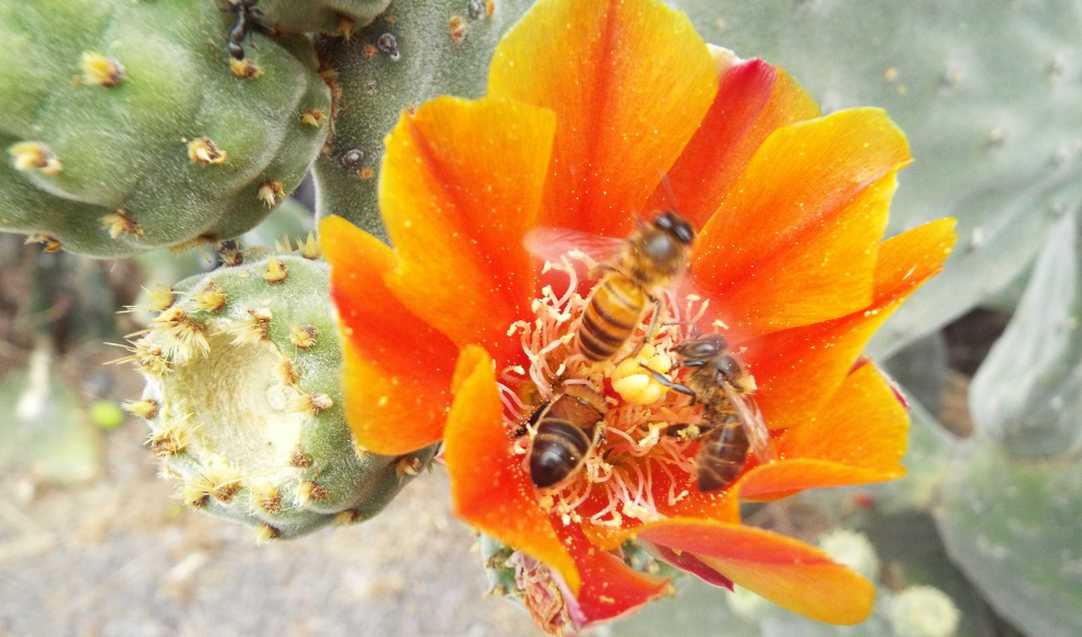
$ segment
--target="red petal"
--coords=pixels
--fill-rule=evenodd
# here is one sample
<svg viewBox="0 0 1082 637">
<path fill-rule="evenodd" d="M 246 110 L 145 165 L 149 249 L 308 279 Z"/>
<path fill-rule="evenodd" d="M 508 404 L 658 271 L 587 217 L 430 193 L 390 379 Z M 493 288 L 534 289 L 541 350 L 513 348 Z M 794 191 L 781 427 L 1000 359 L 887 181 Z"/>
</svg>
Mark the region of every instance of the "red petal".
<svg viewBox="0 0 1082 637">
<path fill-rule="evenodd" d="M 649 547 L 659 555 L 663 560 L 680 569 L 697 576 L 705 582 L 717 587 L 733 591 L 733 582 L 700 560 L 693 554 L 685 552 L 679 552 L 665 546 L 651 544 L 647 543 Z"/>
<path fill-rule="evenodd" d="M 668 579 L 653 577 L 630 568 L 617 556 L 592 545 L 577 525 L 564 525 L 555 520 L 553 524 L 571 554 L 582 578 L 582 585 L 577 595 L 578 609 L 581 615 L 578 619 L 582 625 L 611 620 L 635 610 L 650 601 L 670 591 Z"/>
<path fill-rule="evenodd" d="M 661 209 L 675 206 L 695 227 L 702 227 L 718 207 L 755 152 L 771 132 L 781 126 L 820 115 L 817 105 L 783 70 L 758 59 L 752 59 L 735 64 L 726 70 L 715 98 L 699 129 L 668 173 L 669 193 L 663 183 L 655 192 L 647 209 Z"/>
<path fill-rule="evenodd" d="M 684 518 L 668 520 L 647 525 L 640 530 L 639 537 L 650 542 L 693 554 L 704 563 L 739 585 L 751 590 L 783 607 L 816 620 L 837 624 L 854 624 L 863 621 L 871 612 L 875 594 L 873 584 L 855 572 L 832 561 L 826 554 L 806 544 L 772 532 L 745 526 Z"/>
</svg>

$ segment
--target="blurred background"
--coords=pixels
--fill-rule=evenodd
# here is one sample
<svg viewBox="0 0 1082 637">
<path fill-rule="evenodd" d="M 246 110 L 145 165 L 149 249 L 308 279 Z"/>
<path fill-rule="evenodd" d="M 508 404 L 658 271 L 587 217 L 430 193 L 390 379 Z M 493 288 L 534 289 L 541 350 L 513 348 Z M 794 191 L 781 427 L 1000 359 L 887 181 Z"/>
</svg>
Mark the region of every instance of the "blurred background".
<svg viewBox="0 0 1082 637">
<path fill-rule="evenodd" d="M 909 135 L 916 162 L 902 174 L 889 234 L 950 213 L 959 219 L 960 242 L 945 271 L 889 322 L 868 352 L 894 377 L 911 404 L 913 418 L 907 478 L 885 486 L 817 492 L 746 510 L 747 521 L 813 542 L 876 580 L 880 592 L 874 617 L 857 628 L 833 628 L 801 619 L 744 592 L 725 595 L 684 578 L 677 598 L 653 604 L 637 616 L 595 632 L 620 637 L 656 635 L 959 637 L 1063 636 L 1082 635 L 1082 537 L 1076 531 L 1082 500 L 1082 237 L 1078 218 L 1082 204 L 1082 5 L 1074 0 L 931 1 L 906 3 L 793 0 L 764 3 L 679 1 L 708 41 L 781 64 L 828 110 L 854 105 L 882 105 Z M 528 616 L 513 604 L 491 595 L 476 536 L 449 513 L 447 480 L 440 467 L 412 482 L 384 513 L 360 526 L 328 528 L 289 542 L 255 545 L 250 528 L 200 515 L 181 505 L 146 447 L 147 426 L 121 409 L 120 402 L 139 398 L 144 381 L 128 366 L 103 364 L 123 354 L 111 344 L 146 325 L 146 291 L 216 267 L 212 250 L 158 251 L 127 260 L 95 260 L 24 244 L 22 236 L 0 233 L 0 493 L 0 636 L 289 635 L 539 635 Z M 292 197 L 243 239 L 244 245 L 271 247 L 283 237 L 302 238 L 313 229 L 317 201 L 308 179 Z M 409 58 L 407 20 L 361 30 L 353 46 L 361 47 L 392 31 Z M 452 90 L 438 73 L 423 89 L 433 94 Z M 496 4 L 513 15 L 530 3 Z M 401 97 L 392 110 L 425 96 L 416 93 Z"/>
</svg>

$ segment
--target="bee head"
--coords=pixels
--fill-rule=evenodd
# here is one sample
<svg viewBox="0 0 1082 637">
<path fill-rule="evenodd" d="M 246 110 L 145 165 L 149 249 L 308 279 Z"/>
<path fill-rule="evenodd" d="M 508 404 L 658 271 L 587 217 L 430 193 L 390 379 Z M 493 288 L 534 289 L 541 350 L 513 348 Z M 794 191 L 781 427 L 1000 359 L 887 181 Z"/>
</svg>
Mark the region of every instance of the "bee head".
<svg viewBox="0 0 1082 637">
<path fill-rule="evenodd" d="M 639 256 L 652 266 L 652 271 L 659 275 L 672 276 L 676 274 L 685 266 L 691 242 L 695 236 L 690 225 L 673 212 L 663 212 L 650 223 L 641 227 L 636 237 L 632 240 L 633 248 Z"/>
<path fill-rule="evenodd" d="M 727 348 L 727 343 L 725 338 L 719 334 L 713 334 L 682 343 L 675 348 L 676 353 L 685 360 L 692 361 L 707 361 L 716 357 Z"/>
<path fill-rule="evenodd" d="M 664 211 L 654 219 L 653 223 L 656 228 L 663 231 L 680 243 L 686 246 L 690 245 L 694 238 L 694 232 L 691 226 L 686 221 L 673 211 Z"/>
</svg>

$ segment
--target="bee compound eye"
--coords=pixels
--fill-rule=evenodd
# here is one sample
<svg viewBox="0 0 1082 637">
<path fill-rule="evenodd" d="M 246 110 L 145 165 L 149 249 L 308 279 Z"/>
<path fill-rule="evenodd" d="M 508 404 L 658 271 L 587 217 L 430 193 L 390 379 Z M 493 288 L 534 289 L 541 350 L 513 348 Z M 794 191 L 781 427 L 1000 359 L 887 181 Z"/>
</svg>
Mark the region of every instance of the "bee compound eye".
<svg viewBox="0 0 1082 637">
<path fill-rule="evenodd" d="M 667 230 L 671 229 L 672 225 L 672 220 L 670 214 L 666 212 L 660 214 L 655 218 L 654 223 L 655 226 L 660 229 Z"/>
<path fill-rule="evenodd" d="M 738 377 L 741 372 L 741 366 L 732 356 L 726 355 L 719 359 L 716 366 L 718 370 L 726 380 L 731 381 Z"/>
<path fill-rule="evenodd" d="M 694 238 L 694 232 L 691 225 L 681 220 L 674 225 L 673 231 L 678 240 L 685 244 L 689 244 L 693 242 Z"/>
</svg>

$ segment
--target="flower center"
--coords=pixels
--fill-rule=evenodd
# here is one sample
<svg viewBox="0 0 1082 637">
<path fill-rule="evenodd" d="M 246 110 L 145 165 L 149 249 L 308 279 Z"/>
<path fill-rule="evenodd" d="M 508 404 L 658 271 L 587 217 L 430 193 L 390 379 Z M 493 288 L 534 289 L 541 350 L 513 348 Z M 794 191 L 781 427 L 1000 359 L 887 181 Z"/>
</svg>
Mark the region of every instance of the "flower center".
<svg viewBox="0 0 1082 637">
<path fill-rule="evenodd" d="M 710 302 L 692 294 L 680 297 L 670 290 L 661 291 L 657 304 L 649 304 L 631 334 L 612 357 L 595 363 L 578 351 L 574 339 L 589 299 L 579 292 L 583 272 L 597 267 L 587 255 L 572 251 L 556 262 L 546 261 L 542 272 L 546 279 L 565 278 L 566 285 L 546 284 L 532 304 L 533 321 L 516 321 L 507 331 L 509 338 L 517 335 L 527 364 L 505 367 L 498 378 L 505 425 L 515 439 L 514 452 L 522 457 L 524 469 L 529 473 L 531 454 L 539 453 L 535 443 L 549 406 L 567 392 L 589 392 L 602 399 L 605 407 L 598 422 L 574 422 L 583 432 L 579 448 L 587 446 L 584 455 L 561 466 L 568 474 L 549 488 L 541 489 L 540 505 L 564 522 L 619 527 L 630 521 L 649 522 L 663 517 L 658 505 L 672 506 L 687 496 L 696 476 L 696 455 L 703 432 L 703 405 L 687 394 L 672 390 L 662 381 L 682 382 L 675 347 L 707 331 L 723 331 L 726 326 L 719 321 L 703 326 Z M 559 294 L 552 285 L 563 288 Z"/>
</svg>

